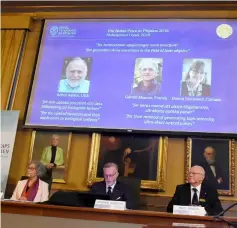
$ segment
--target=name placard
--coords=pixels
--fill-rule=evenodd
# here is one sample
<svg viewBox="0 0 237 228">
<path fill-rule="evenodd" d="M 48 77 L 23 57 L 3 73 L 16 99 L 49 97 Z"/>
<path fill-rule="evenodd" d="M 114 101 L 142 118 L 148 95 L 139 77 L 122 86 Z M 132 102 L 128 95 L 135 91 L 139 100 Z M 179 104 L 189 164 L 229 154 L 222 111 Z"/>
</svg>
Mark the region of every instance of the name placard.
<svg viewBox="0 0 237 228">
<path fill-rule="evenodd" d="M 192 228 L 190 227 L 200 228 L 204 228 L 207 226 L 204 224 L 199 224 L 185 223 L 173 223 L 172 226 L 179 227 L 187 227 Z"/>
<path fill-rule="evenodd" d="M 104 200 L 96 200 L 95 203 L 94 208 L 102 209 L 119 210 L 126 210 L 126 202 L 124 201 L 120 201 Z"/>
<path fill-rule="evenodd" d="M 204 216 L 207 214 L 204 207 L 198 206 L 186 206 L 174 205 L 173 208 L 173 214 L 189 215 Z"/>
</svg>

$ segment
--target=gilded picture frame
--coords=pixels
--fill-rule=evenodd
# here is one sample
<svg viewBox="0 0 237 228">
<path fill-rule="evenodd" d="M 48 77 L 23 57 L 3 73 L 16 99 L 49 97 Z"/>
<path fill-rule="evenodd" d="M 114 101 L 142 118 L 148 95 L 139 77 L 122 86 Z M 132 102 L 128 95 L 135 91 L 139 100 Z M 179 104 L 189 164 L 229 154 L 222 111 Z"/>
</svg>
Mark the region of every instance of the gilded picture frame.
<svg viewBox="0 0 237 228">
<path fill-rule="evenodd" d="M 63 157 L 61 163 L 63 164 L 58 165 L 54 168 L 52 170 L 52 182 L 55 183 L 67 183 L 68 175 L 68 168 L 70 155 L 70 151 L 72 134 L 71 132 L 66 132 L 44 131 L 35 131 L 35 129 L 32 133 L 30 149 L 29 158 L 29 162 L 33 160 L 35 161 L 39 161 L 45 165 L 47 166 L 48 165 L 44 161 L 45 157 L 45 155 L 43 159 L 43 154 L 46 155 L 51 149 L 51 144 L 50 144 L 53 139 L 53 137 L 58 137 L 58 144 L 57 149 L 58 148 L 63 152 Z M 57 150 L 55 160 L 57 157 L 58 149 Z"/>
<path fill-rule="evenodd" d="M 233 139 L 194 138 L 187 138 L 186 155 L 186 161 L 185 178 L 187 182 L 189 168 L 194 165 L 199 165 L 203 167 L 205 171 L 205 181 L 209 184 L 216 187 L 218 191 L 219 195 L 227 196 L 231 196 L 235 194 L 235 140 Z"/>
<path fill-rule="evenodd" d="M 157 142 L 157 151 L 155 152 L 157 156 L 156 163 L 155 172 L 155 176 L 154 180 L 145 180 L 141 178 L 141 189 L 148 189 L 161 191 L 165 191 L 166 175 L 167 156 L 168 144 L 168 137 L 162 137 L 156 136 L 155 139 Z M 99 167 L 99 162 L 102 145 L 103 137 L 114 137 L 112 136 L 106 136 L 101 134 L 95 133 L 92 135 L 92 139 L 90 155 L 89 165 L 87 181 L 87 185 L 90 186 L 95 182 L 102 181 L 103 179 L 103 173 L 101 177 L 98 175 L 99 171 L 98 169 Z M 127 176 L 127 173 L 130 177 L 129 170 L 131 168 L 127 169 L 126 168 L 127 164 L 125 161 L 124 166 L 124 175 L 121 176 Z M 116 137 L 121 139 L 121 137 L 119 136 L 114 136 Z M 131 137 L 137 137 L 135 136 L 128 136 Z M 150 156 L 152 155 L 147 155 Z M 133 175 L 132 173 L 131 176 Z"/>
</svg>

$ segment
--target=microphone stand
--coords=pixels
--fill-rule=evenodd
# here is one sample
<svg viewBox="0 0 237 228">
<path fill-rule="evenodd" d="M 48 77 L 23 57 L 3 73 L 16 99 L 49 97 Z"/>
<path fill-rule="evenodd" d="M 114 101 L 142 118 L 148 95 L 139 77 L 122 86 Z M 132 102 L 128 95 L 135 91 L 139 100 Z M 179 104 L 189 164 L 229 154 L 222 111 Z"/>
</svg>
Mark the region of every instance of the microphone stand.
<svg viewBox="0 0 237 228">
<path fill-rule="evenodd" d="M 232 205 L 228 207 L 220 213 L 218 215 L 214 216 L 213 215 L 214 220 L 220 220 L 227 223 L 229 226 L 233 226 L 233 227 L 237 228 L 237 222 L 231 222 L 227 220 L 220 216 L 223 216 L 226 212 L 232 208 L 237 205 L 237 203 L 235 203 L 233 204 Z"/>
<path fill-rule="evenodd" d="M 231 205 L 224 210 L 222 212 L 215 216 L 213 217 L 218 217 L 224 215 L 225 213 L 226 212 L 233 207 L 237 205 L 237 203 L 235 203 Z"/>
</svg>

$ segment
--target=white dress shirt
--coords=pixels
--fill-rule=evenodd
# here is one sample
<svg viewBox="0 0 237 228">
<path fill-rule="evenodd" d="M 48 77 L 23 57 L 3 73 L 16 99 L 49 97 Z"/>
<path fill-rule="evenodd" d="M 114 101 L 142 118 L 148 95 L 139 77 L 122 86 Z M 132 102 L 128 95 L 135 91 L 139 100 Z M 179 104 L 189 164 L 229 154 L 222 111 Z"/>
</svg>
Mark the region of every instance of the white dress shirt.
<svg viewBox="0 0 237 228">
<path fill-rule="evenodd" d="M 199 185 L 196 187 L 195 187 L 191 185 L 190 184 L 191 194 L 191 203 L 192 205 L 192 201 L 194 193 L 193 188 L 196 188 L 197 190 L 196 194 L 197 193 L 198 200 L 199 202 L 201 188 L 201 184 Z"/>
<path fill-rule="evenodd" d="M 82 80 L 78 86 L 74 88 L 69 86 L 67 79 L 64 79 L 60 81 L 58 91 L 60 93 L 87 93 L 89 92 L 90 82 L 91 81 L 86 80 Z"/>
<path fill-rule="evenodd" d="M 210 165 L 210 167 L 213 173 L 214 177 L 216 177 L 216 173 L 215 166 L 214 165 Z"/>
<path fill-rule="evenodd" d="M 108 187 L 111 187 L 111 193 L 113 193 L 113 190 L 116 184 L 116 182 L 111 186 L 107 186 L 106 184 L 106 194 L 108 191 Z"/>
</svg>

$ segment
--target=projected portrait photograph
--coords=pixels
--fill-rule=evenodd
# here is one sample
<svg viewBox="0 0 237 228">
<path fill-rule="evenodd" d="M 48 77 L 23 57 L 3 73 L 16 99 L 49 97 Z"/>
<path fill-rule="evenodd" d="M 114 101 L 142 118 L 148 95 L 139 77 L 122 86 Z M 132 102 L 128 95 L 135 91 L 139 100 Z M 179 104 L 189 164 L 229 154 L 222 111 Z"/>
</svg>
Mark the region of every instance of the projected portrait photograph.
<svg viewBox="0 0 237 228">
<path fill-rule="evenodd" d="M 191 166 L 198 165 L 203 167 L 205 171 L 205 182 L 210 185 L 216 187 L 220 195 L 234 195 L 235 166 L 234 162 L 235 158 L 235 144 L 234 140 L 226 139 L 214 139 L 192 138 L 187 138 L 186 162 L 187 166 L 186 167 L 186 180 L 188 177 L 188 171 Z"/>
<path fill-rule="evenodd" d="M 58 87 L 58 92 L 63 93 L 89 93 L 90 83 L 90 75 L 91 63 L 92 59 L 90 58 L 79 57 L 76 57 L 72 58 L 66 58 L 64 61 L 62 76 Z"/>
<path fill-rule="evenodd" d="M 66 183 L 67 179 L 67 174 L 69 158 L 71 139 L 71 133 L 65 132 L 33 131 L 32 135 L 31 146 L 30 152 L 29 161 L 33 160 L 34 161 L 39 161 L 46 166 L 47 170 L 47 176 L 50 180 L 51 177 L 54 183 Z"/>
<path fill-rule="evenodd" d="M 183 68 L 181 86 L 180 95 L 183 96 L 191 96 L 198 97 L 196 96 L 206 97 L 211 96 L 211 73 L 212 63 L 211 59 L 184 59 L 183 64 Z"/>
<path fill-rule="evenodd" d="M 168 137 L 143 136 L 135 135 L 134 136 L 128 135 L 119 135 L 97 134 L 93 134 L 88 177 L 88 186 L 95 182 L 103 180 L 103 167 L 106 163 L 111 162 L 118 164 L 119 176 L 139 178 L 141 181 L 141 188 L 146 189 L 150 189 L 163 190 L 164 188 L 166 168 Z"/>
<path fill-rule="evenodd" d="M 154 96 L 159 96 L 161 91 L 162 73 L 162 71 L 163 59 L 159 58 L 137 58 L 135 62 L 134 77 L 134 78 L 132 86 L 131 95 Z"/>
</svg>

